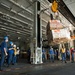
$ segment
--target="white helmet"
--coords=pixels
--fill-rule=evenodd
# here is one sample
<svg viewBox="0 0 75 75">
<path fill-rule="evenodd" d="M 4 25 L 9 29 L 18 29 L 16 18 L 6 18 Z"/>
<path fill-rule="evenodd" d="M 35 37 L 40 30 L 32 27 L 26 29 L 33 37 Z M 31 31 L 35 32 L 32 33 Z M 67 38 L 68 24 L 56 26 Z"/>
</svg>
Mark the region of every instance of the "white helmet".
<svg viewBox="0 0 75 75">
<path fill-rule="evenodd" d="M 16 48 L 16 45 L 13 46 Z"/>
<path fill-rule="evenodd" d="M 19 47 L 16 48 L 19 49 Z"/>
</svg>

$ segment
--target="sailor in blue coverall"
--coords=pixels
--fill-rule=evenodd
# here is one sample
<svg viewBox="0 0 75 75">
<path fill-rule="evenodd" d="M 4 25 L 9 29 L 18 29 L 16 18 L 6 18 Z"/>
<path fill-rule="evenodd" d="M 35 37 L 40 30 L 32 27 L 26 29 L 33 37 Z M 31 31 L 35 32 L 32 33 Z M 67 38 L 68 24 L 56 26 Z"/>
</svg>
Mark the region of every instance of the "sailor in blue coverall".
<svg viewBox="0 0 75 75">
<path fill-rule="evenodd" d="M 51 47 L 49 51 L 50 59 L 51 62 L 54 62 L 54 51 L 52 47 Z"/>
<path fill-rule="evenodd" d="M 13 42 L 10 42 L 10 45 L 8 51 L 8 68 L 9 66 L 12 62 L 12 60 L 14 53 L 13 46 Z"/>
<path fill-rule="evenodd" d="M 0 66 L 0 71 L 4 70 L 2 69 L 3 67 L 4 62 L 5 58 L 5 56 L 9 55 L 7 53 L 8 48 L 7 50 L 7 47 L 8 37 L 6 37 L 8 36 L 4 37 L 4 40 L 1 44 L 1 53 Z"/>
<path fill-rule="evenodd" d="M 42 60 L 44 61 L 46 58 L 45 53 L 46 55 L 46 52 L 44 48 L 43 47 L 42 54 Z"/>
</svg>

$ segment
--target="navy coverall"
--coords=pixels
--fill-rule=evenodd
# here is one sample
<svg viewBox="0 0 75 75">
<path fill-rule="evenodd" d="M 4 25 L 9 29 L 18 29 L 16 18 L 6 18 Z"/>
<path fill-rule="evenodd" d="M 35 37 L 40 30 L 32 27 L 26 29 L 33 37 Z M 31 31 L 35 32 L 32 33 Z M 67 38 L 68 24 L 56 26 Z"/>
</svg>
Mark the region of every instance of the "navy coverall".
<svg viewBox="0 0 75 75">
<path fill-rule="evenodd" d="M 7 51 L 7 43 L 5 41 L 1 43 L 1 54 L 0 65 L 0 70 L 1 70 L 4 63 L 5 56 L 4 47 Z"/>
</svg>

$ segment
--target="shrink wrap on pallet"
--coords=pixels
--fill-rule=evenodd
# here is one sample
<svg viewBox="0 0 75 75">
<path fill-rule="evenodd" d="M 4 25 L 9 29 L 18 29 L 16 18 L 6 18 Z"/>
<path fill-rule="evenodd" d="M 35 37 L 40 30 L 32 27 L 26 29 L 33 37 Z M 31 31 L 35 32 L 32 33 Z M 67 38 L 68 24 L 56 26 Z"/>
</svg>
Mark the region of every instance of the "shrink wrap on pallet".
<svg viewBox="0 0 75 75">
<path fill-rule="evenodd" d="M 49 30 L 60 29 L 64 28 L 63 27 L 63 24 L 59 21 L 61 20 L 51 20 L 49 21 L 47 27 L 48 25 Z"/>
<path fill-rule="evenodd" d="M 63 43 L 67 42 L 71 40 L 70 36 L 70 32 L 69 32 L 68 28 L 64 28 L 62 24 L 60 22 L 59 23 L 57 19 L 56 21 L 56 23 L 53 19 L 51 23 L 50 21 L 50 25 L 48 22 L 47 29 L 47 35 L 48 43 L 51 44 L 56 44 Z"/>
</svg>

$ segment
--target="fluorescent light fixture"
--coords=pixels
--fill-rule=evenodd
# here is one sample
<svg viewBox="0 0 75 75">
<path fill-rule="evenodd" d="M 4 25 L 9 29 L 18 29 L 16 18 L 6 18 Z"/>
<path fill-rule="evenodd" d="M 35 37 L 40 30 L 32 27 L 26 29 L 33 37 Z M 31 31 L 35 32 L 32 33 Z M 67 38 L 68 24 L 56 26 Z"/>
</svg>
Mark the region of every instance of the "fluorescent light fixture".
<svg viewBox="0 0 75 75">
<path fill-rule="evenodd" d="M 8 8 L 9 9 L 11 8 L 7 5 L 3 3 L 0 4 Z"/>
<path fill-rule="evenodd" d="M 33 2 L 33 0 L 29 0 L 32 2 Z"/>
<path fill-rule="evenodd" d="M 2 30 L 6 30 L 6 28 L 1 28 Z"/>
<path fill-rule="evenodd" d="M 18 37 L 18 39 L 21 39 L 21 37 Z"/>
<path fill-rule="evenodd" d="M 9 24 L 5 23 L 3 24 L 7 25 Z"/>
<path fill-rule="evenodd" d="M 17 31 L 18 34 L 21 34 L 19 33 L 21 32 Z"/>
<path fill-rule="evenodd" d="M 52 5 L 52 3 L 50 3 L 49 6 L 50 8 Z"/>
<path fill-rule="evenodd" d="M 29 28 L 32 29 L 32 27 Z"/>
</svg>

